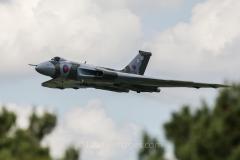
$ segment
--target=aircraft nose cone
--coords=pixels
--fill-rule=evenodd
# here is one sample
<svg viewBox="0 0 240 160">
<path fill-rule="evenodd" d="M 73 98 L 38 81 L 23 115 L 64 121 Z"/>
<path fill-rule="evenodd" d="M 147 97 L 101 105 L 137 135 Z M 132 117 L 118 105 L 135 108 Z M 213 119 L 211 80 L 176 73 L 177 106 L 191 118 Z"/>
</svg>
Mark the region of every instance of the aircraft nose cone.
<svg viewBox="0 0 240 160">
<path fill-rule="evenodd" d="M 37 72 L 44 75 L 53 77 L 55 74 L 55 67 L 52 63 L 48 62 L 43 62 L 45 63 L 42 63 L 36 66 L 35 69 Z"/>
<path fill-rule="evenodd" d="M 37 65 L 35 68 L 36 71 L 40 73 L 42 69 L 41 69 L 40 65 Z"/>
</svg>

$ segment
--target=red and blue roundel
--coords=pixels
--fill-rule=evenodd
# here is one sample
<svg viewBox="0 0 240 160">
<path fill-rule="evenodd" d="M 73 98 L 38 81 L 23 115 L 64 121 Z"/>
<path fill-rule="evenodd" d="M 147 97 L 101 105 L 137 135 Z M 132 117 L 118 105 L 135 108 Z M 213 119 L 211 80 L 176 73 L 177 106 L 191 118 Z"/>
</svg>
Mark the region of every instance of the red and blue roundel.
<svg viewBox="0 0 240 160">
<path fill-rule="evenodd" d="M 66 65 L 64 65 L 63 68 L 63 72 L 65 73 L 69 72 L 69 67 Z"/>
</svg>

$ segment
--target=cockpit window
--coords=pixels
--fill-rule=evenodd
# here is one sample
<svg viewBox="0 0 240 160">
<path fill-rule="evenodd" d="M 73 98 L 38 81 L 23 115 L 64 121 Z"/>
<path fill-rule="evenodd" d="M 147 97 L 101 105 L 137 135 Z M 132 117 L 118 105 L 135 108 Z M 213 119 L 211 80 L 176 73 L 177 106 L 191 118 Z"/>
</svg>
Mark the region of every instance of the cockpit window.
<svg viewBox="0 0 240 160">
<path fill-rule="evenodd" d="M 60 61 L 64 61 L 66 60 L 60 57 L 55 57 L 50 60 L 58 62 Z"/>
</svg>

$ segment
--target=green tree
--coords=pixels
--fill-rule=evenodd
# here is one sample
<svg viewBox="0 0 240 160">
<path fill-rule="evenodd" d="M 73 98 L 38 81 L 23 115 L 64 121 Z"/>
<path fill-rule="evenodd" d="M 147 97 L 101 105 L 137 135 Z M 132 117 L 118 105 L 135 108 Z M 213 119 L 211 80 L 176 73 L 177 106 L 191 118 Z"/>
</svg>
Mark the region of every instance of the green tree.
<svg viewBox="0 0 240 160">
<path fill-rule="evenodd" d="M 5 107 L 3 107 L 2 112 L 0 114 L 0 123 L 1 121 L 0 130 L 0 138 L 5 137 L 6 135 L 9 131 L 15 124 L 16 120 L 16 115 L 12 112 L 8 112 Z"/>
<path fill-rule="evenodd" d="M 55 128 L 57 119 L 55 115 L 49 113 L 45 113 L 42 117 L 37 116 L 36 113 L 33 113 L 30 118 L 29 132 L 36 138 L 39 140 L 42 140 L 43 138 L 43 137 L 52 132 L 53 129 Z"/>
<path fill-rule="evenodd" d="M 235 85 L 233 88 L 225 89 L 220 92 L 215 102 L 214 106 L 208 106 L 205 102 L 196 112 L 190 112 L 189 106 L 183 107 L 181 111 L 172 115 L 172 119 L 167 123 L 165 124 L 166 136 L 174 145 L 175 151 L 175 155 L 178 160 L 236 160 L 240 158 L 240 86 Z"/>
<path fill-rule="evenodd" d="M 142 145 L 140 150 L 138 154 L 139 160 L 163 160 L 164 154 L 164 150 L 162 146 L 160 144 L 156 138 L 151 138 L 146 132 L 143 134 L 142 141 Z"/>
<path fill-rule="evenodd" d="M 53 131 L 56 125 L 57 120 L 56 115 L 49 113 L 44 113 L 42 117 L 34 113 L 30 117 L 30 123 L 29 128 L 23 129 L 17 128 L 16 123 L 17 116 L 12 112 L 8 111 L 4 106 L 0 114 L 0 158 L 2 160 L 52 160 L 52 159 L 49 153 L 49 148 L 41 146 L 41 142 L 44 137 L 49 134 Z M 69 160 L 77 160 L 79 157 L 79 152 L 72 147 L 67 149 L 65 157 Z"/>
<path fill-rule="evenodd" d="M 79 151 L 74 147 L 72 146 L 68 148 L 65 152 L 65 154 L 62 160 L 78 160 L 79 158 Z"/>
</svg>

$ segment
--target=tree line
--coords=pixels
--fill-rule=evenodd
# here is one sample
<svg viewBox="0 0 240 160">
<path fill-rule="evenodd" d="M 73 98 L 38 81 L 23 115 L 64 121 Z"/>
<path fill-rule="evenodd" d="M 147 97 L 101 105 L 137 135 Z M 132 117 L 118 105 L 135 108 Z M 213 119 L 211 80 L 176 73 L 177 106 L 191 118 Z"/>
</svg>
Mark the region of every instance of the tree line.
<svg viewBox="0 0 240 160">
<path fill-rule="evenodd" d="M 188 105 L 180 107 L 181 109 L 177 112 L 173 113 L 170 120 L 164 124 L 164 128 L 166 137 L 174 146 L 174 155 L 177 160 L 240 160 L 240 85 L 234 85 L 233 87 L 221 90 L 218 95 L 213 105 L 209 105 L 205 102 L 202 102 L 201 106 L 195 110 L 191 110 L 192 107 Z M 6 107 L 2 107 L 0 114 L 0 159 L 9 160 L 53 160 L 48 147 L 44 147 L 40 144 L 44 138 L 53 131 L 57 124 L 57 118 L 55 114 L 45 112 L 41 117 L 34 112 L 33 112 L 29 119 L 29 127 L 25 129 L 20 128 L 16 126 L 17 117 L 15 113 L 7 110 Z M 164 146 L 160 144 L 158 139 L 150 136 L 147 132 L 144 132 L 142 138 L 142 145 L 149 144 L 157 144 L 152 147 L 141 147 L 138 152 L 138 160 L 167 160 L 164 156 L 165 152 Z M 80 160 L 80 150 L 70 146 L 59 160 Z"/>
<path fill-rule="evenodd" d="M 240 85 L 234 85 L 233 87 L 226 89 L 221 90 L 212 106 L 208 105 L 206 102 L 202 102 L 201 106 L 196 110 L 191 110 L 192 107 L 187 105 L 182 107 L 180 111 L 173 113 L 170 121 L 165 123 L 164 127 L 166 138 L 173 144 L 174 148 L 174 154 L 177 160 L 240 160 Z M 143 138 L 143 143 L 154 143 L 158 144 L 157 147 L 151 148 L 142 147 L 138 154 L 139 160 L 164 160 L 164 147 L 160 145 L 160 144 L 156 138 L 151 137 L 146 133 L 144 133 Z"/>
</svg>

